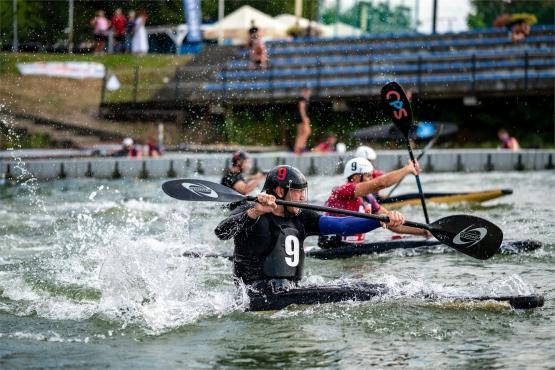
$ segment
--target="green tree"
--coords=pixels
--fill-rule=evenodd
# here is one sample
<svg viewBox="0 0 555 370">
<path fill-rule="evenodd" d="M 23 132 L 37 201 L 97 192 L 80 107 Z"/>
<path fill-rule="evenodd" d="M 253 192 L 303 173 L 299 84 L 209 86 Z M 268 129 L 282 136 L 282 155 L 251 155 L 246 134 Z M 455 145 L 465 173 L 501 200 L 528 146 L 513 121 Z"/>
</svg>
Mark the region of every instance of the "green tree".
<svg viewBox="0 0 555 370">
<path fill-rule="evenodd" d="M 411 22 L 411 9 L 406 6 L 400 5 L 393 7 L 387 2 L 383 2 L 375 4 L 368 2 L 358 2 L 350 8 L 338 14 L 335 6 L 326 8 L 323 13 L 322 18 L 322 22 L 326 24 L 331 24 L 337 21 L 345 23 L 361 29 L 360 17 L 362 5 L 368 7 L 368 23 L 365 27 L 369 33 L 404 32 L 416 31 Z"/>
<path fill-rule="evenodd" d="M 25 42 L 34 42 L 41 43 L 52 40 L 59 36 L 63 31 L 64 26 L 59 26 L 60 17 L 57 17 L 57 10 L 60 6 L 61 2 L 51 1 L 33 1 L 17 0 L 17 18 L 18 40 Z M 11 44 L 13 37 L 13 1 L 0 1 L 0 41 L 2 45 Z"/>
<path fill-rule="evenodd" d="M 482 0 L 472 0 L 471 3 L 474 11 L 467 16 L 467 23 L 470 29 L 474 29 L 491 27 L 494 19 L 504 13 L 530 13 L 535 15 L 538 19 L 538 24 L 555 24 L 555 1 L 551 0 L 490 0 L 486 1 Z"/>
<path fill-rule="evenodd" d="M 74 0 L 74 40 L 76 44 L 86 40 L 92 40 L 92 29 L 89 22 L 95 16 L 95 12 L 100 9 L 104 10 L 109 19 L 117 7 L 121 7 L 125 14 L 130 10 L 144 9 L 148 16 L 147 26 L 162 25 L 176 25 L 184 22 L 183 0 Z M 17 0 L 18 38 L 21 43 L 33 42 L 51 45 L 59 41 L 64 41 L 67 37 L 64 31 L 68 24 L 68 0 Z M 239 0 L 231 1 L 227 0 L 225 4 L 225 14 L 228 14 L 244 5 L 249 5 L 272 16 L 294 12 L 294 0 L 275 1 L 259 0 Z M 12 25 L 13 13 L 11 0 L 0 0 L 0 44 L 5 45 L 11 44 L 13 36 Z M 217 21 L 218 15 L 218 0 L 201 0 L 201 8 L 203 21 Z M 304 0 L 303 16 L 307 18 L 315 18 L 317 13 L 318 0 Z"/>
</svg>

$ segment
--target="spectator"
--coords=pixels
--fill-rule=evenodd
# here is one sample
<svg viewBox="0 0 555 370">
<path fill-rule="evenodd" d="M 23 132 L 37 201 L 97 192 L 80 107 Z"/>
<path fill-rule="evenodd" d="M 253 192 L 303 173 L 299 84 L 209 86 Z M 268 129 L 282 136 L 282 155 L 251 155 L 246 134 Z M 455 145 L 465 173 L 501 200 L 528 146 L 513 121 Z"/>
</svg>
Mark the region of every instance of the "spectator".
<svg viewBox="0 0 555 370">
<path fill-rule="evenodd" d="M 110 27 L 110 23 L 106 17 L 104 10 L 98 10 L 95 17 L 90 22 L 90 23 L 94 30 L 95 42 L 95 54 L 100 54 L 105 52 L 105 45 L 107 40 L 108 32 Z"/>
<path fill-rule="evenodd" d="M 511 38 L 513 42 L 519 42 L 525 39 L 526 37 L 530 35 L 530 27 L 524 20 L 520 20 L 515 22 L 511 25 Z"/>
<path fill-rule="evenodd" d="M 248 48 L 251 49 L 252 49 L 253 45 L 253 41 L 255 36 L 258 32 L 259 30 L 257 26 L 255 25 L 255 21 L 253 18 L 251 21 L 251 26 L 248 31 Z"/>
<path fill-rule="evenodd" d="M 507 149 L 515 151 L 520 150 L 520 147 L 518 142 L 516 138 L 512 137 L 511 138 L 506 129 L 500 129 L 498 132 L 498 138 L 500 139 L 501 143 L 501 149 Z"/>
<path fill-rule="evenodd" d="M 307 114 L 310 102 L 309 99 L 310 99 L 311 91 L 309 87 L 303 87 L 301 95 L 297 100 L 296 120 L 297 126 L 297 133 L 294 146 L 294 152 L 297 154 L 301 154 L 305 149 L 306 144 L 311 132 L 310 119 Z"/>
<path fill-rule="evenodd" d="M 232 167 L 226 169 L 221 180 L 221 184 L 233 189 L 241 194 L 246 195 L 256 189 L 265 177 L 264 173 L 258 172 L 253 175 L 244 177 L 244 174 L 248 172 L 251 166 L 251 160 L 247 152 L 240 150 L 233 154 L 232 159 Z"/>
<path fill-rule="evenodd" d="M 253 34 L 251 41 L 252 41 L 251 45 L 250 54 L 251 68 L 259 69 L 263 69 L 263 70 L 267 69 L 268 57 L 267 50 L 264 43 L 261 38 L 258 31 Z"/>
<path fill-rule="evenodd" d="M 145 26 L 148 18 L 144 10 L 140 9 L 137 13 L 137 17 L 135 21 L 134 33 L 132 41 L 132 48 L 133 54 L 144 55 L 148 53 L 149 46 L 148 43 L 148 38 Z"/>
<path fill-rule="evenodd" d="M 132 52 L 132 41 L 134 34 L 135 22 L 136 18 L 136 14 L 134 10 L 130 10 L 128 13 L 128 16 L 126 24 L 125 39 L 126 41 L 125 50 L 128 54 Z"/>
<path fill-rule="evenodd" d="M 497 17 L 493 22 L 493 27 L 505 27 L 509 31 L 512 42 L 519 42 L 523 40 L 530 35 L 530 25 L 537 23 L 537 19 L 535 15 L 526 13 L 514 14 L 509 14 L 505 13 Z"/>
<path fill-rule="evenodd" d="M 111 21 L 112 28 L 114 32 L 114 53 L 120 53 L 125 51 L 126 31 L 126 25 L 127 21 L 125 17 L 122 12 L 122 8 L 117 8 L 115 11 Z"/>
<path fill-rule="evenodd" d="M 148 156 L 151 157 L 158 157 L 162 155 L 159 145 L 156 145 L 154 140 L 150 139 L 148 139 L 146 143 Z"/>
<path fill-rule="evenodd" d="M 126 137 L 122 142 L 122 147 L 121 149 L 117 151 L 112 153 L 111 156 L 116 157 L 124 157 L 141 158 L 142 154 L 141 150 L 135 145 L 133 139 L 129 137 Z"/>
<path fill-rule="evenodd" d="M 337 137 L 335 134 L 330 132 L 327 136 L 325 141 L 321 143 L 312 149 L 313 152 L 336 152 Z"/>
</svg>

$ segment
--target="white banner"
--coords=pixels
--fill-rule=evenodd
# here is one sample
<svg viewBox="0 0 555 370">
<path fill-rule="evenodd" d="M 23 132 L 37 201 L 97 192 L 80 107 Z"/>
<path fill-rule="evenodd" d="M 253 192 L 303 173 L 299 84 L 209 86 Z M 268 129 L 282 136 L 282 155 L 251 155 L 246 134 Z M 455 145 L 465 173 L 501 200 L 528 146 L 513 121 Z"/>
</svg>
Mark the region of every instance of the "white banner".
<svg viewBox="0 0 555 370">
<path fill-rule="evenodd" d="M 105 68 L 103 64 L 94 62 L 38 62 L 36 63 L 17 63 L 16 65 L 19 71 L 23 75 L 41 75 L 53 77 L 63 77 L 81 79 L 91 78 L 92 79 L 100 79 L 104 78 L 105 72 Z"/>
</svg>

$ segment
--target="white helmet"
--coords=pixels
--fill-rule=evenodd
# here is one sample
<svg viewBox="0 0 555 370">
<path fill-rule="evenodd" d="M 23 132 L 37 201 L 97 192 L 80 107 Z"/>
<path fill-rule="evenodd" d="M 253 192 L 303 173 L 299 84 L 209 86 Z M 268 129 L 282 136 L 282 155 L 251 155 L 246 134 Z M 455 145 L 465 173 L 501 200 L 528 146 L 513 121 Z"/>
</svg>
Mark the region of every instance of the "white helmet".
<svg viewBox="0 0 555 370">
<path fill-rule="evenodd" d="M 341 142 L 336 144 L 336 151 L 338 154 L 342 154 L 346 152 L 346 145 L 343 143 Z"/>
<path fill-rule="evenodd" d="M 123 146 L 127 146 L 128 147 L 133 145 L 133 143 L 134 143 L 132 138 L 128 137 L 127 137 L 123 139 L 122 144 Z"/>
<path fill-rule="evenodd" d="M 359 147 L 358 147 L 355 153 L 355 157 L 360 157 L 365 158 L 371 161 L 372 161 L 376 160 L 377 156 L 376 152 L 371 148 L 367 146 L 361 146 Z"/>
<path fill-rule="evenodd" d="M 350 160 L 346 163 L 344 170 L 344 178 L 347 179 L 353 175 L 357 174 L 372 173 L 374 169 L 372 164 L 367 159 L 358 157 Z"/>
</svg>

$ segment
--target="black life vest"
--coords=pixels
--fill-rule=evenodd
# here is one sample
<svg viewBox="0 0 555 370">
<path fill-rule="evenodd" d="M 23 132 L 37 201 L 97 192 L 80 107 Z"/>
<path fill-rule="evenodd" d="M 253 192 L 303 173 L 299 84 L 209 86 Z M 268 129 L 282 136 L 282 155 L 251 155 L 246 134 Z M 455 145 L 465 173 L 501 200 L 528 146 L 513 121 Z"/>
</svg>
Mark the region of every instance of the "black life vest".
<svg viewBox="0 0 555 370">
<path fill-rule="evenodd" d="M 283 220 L 278 220 L 272 214 L 271 219 L 276 227 L 274 233 L 274 240 L 276 240 L 274 247 L 270 253 L 265 259 L 263 269 L 265 275 L 270 278 L 283 278 L 297 281 L 301 279 L 304 265 L 304 261 L 305 255 L 303 245 L 304 238 L 300 238 L 300 232 L 291 221 Z"/>
</svg>

